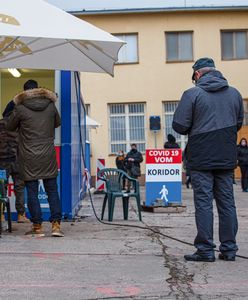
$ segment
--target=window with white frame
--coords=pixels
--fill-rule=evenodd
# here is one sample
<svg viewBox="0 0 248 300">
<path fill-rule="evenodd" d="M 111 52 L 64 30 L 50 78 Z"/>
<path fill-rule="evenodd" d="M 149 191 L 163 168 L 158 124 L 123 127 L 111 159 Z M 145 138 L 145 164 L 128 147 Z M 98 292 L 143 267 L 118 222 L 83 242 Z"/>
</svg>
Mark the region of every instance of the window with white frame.
<svg viewBox="0 0 248 300">
<path fill-rule="evenodd" d="M 244 115 L 243 126 L 248 126 L 248 99 L 244 99 L 243 103 L 244 105 Z"/>
<path fill-rule="evenodd" d="M 193 32 L 166 32 L 166 58 L 167 62 L 178 62 L 193 61 Z"/>
<path fill-rule="evenodd" d="M 222 31 L 221 34 L 221 41 L 222 59 L 224 60 L 228 60 L 247 59 L 248 57 L 248 42 L 247 35 L 248 31 L 246 30 L 239 30 L 237 31 Z"/>
<path fill-rule="evenodd" d="M 126 44 L 122 46 L 118 54 L 118 59 L 117 64 L 133 63 L 137 63 L 138 61 L 138 34 L 115 34 L 115 36 L 122 40 L 126 42 Z"/>
<path fill-rule="evenodd" d="M 127 153 L 130 149 L 130 143 L 136 143 L 137 147 L 140 152 L 145 152 L 145 103 L 133 103 L 131 104 L 109 104 L 109 126 L 110 148 L 110 153 L 115 153 L 121 150 Z"/>
<path fill-rule="evenodd" d="M 172 127 L 173 117 L 175 111 L 179 102 L 177 101 L 166 101 L 168 102 L 164 102 L 164 122 L 165 138 L 165 142 L 167 139 L 167 135 L 169 134 L 173 134 L 171 135 L 175 136 L 177 142 L 184 151 L 184 149 L 187 143 L 187 136 L 181 135 L 175 132 Z"/>
</svg>

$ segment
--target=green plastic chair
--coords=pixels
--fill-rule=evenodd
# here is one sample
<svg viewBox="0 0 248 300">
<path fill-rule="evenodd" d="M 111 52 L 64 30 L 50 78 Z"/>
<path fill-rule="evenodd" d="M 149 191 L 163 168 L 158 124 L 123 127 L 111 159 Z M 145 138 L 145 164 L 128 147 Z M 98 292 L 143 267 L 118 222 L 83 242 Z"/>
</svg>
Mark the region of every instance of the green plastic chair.
<svg viewBox="0 0 248 300">
<path fill-rule="evenodd" d="M 6 194 L 6 180 L 7 182 L 6 171 L 4 170 L 0 170 L 0 236 L 1 238 L 2 230 L 2 214 L 4 213 L 5 207 L 7 211 L 8 225 L 8 231 L 11 232 L 12 232 L 11 214 L 10 205 L 9 199 Z"/>
<path fill-rule="evenodd" d="M 101 219 L 103 220 L 105 209 L 108 201 L 108 221 L 112 222 L 113 218 L 115 202 L 116 198 L 121 197 L 122 199 L 124 220 L 128 220 L 129 200 L 130 196 L 136 198 L 137 205 L 139 216 L 139 220 L 142 221 L 141 210 L 140 198 L 140 194 L 139 181 L 131 177 L 125 172 L 119 169 L 111 168 L 103 168 L 98 173 L 98 178 L 105 182 L 106 186 L 104 199 L 102 208 Z M 130 181 L 133 188 L 129 191 L 122 190 L 123 186 L 123 181 L 124 179 L 126 182 Z"/>
</svg>

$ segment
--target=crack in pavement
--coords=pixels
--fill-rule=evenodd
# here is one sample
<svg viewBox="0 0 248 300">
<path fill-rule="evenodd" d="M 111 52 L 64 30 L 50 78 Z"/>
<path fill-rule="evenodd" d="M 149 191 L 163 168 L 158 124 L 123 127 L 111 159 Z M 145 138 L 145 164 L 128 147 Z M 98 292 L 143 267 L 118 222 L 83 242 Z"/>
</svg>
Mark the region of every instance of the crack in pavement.
<svg viewBox="0 0 248 300">
<path fill-rule="evenodd" d="M 159 234 L 152 232 L 147 232 L 147 235 L 152 238 L 152 242 L 156 241 L 162 248 L 162 252 L 164 257 L 165 263 L 164 261 L 164 266 L 169 269 L 169 274 L 171 277 L 166 279 L 166 281 L 169 285 L 170 292 L 167 296 L 179 300 L 187 300 L 187 299 L 191 300 L 192 298 L 201 300 L 202 299 L 200 295 L 196 295 L 193 290 L 191 283 L 193 282 L 195 274 L 190 272 L 189 274 L 184 262 L 179 261 L 179 260 L 166 252 L 168 248 L 163 242 Z M 142 221 L 143 224 L 149 228 L 154 227 Z M 132 209 L 137 214 L 136 210 L 132 205 Z M 160 231 L 157 227 L 157 231 L 160 232 Z"/>
<path fill-rule="evenodd" d="M 169 285 L 170 293 L 169 291 L 168 297 L 173 297 L 173 299 L 182 300 L 187 300 L 187 299 L 191 300 L 192 298 L 201 300 L 202 299 L 200 295 L 196 295 L 193 290 L 191 283 L 193 282 L 195 274 L 190 272 L 189 274 L 184 262 L 179 261 L 178 259 L 173 256 L 168 254 L 167 251 L 168 247 L 164 244 L 162 240 L 158 234 L 151 232 L 147 232 L 147 234 L 152 240 L 152 242 L 156 242 L 162 247 L 162 251 L 164 259 L 164 266 L 169 269 L 170 278 L 167 278 L 166 281 Z M 144 222 L 143 222 L 147 227 L 151 227 Z"/>
<path fill-rule="evenodd" d="M 193 281 L 195 273 L 188 273 L 187 269 L 184 263 L 180 261 L 176 258 L 171 255 L 168 254 L 167 251 L 168 248 L 163 242 L 158 235 L 157 237 L 157 241 L 162 247 L 162 251 L 165 259 L 164 266 L 169 269 L 169 274 L 171 277 L 166 279 L 166 281 L 169 285 L 170 291 L 169 296 L 172 296 L 179 300 L 180 299 L 186 300 L 187 299 L 192 299 L 193 296 L 196 299 L 201 299 L 201 297 L 200 296 L 195 294 L 192 288 L 191 284 Z"/>
</svg>

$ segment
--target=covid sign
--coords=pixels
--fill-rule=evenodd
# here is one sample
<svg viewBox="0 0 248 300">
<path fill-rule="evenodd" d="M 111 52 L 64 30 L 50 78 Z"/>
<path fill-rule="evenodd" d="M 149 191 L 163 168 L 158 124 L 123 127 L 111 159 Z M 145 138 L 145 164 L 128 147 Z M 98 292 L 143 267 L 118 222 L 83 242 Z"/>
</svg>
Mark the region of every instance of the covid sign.
<svg viewBox="0 0 248 300">
<path fill-rule="evenodd" d="M 182 174 L 182 153 L 181 149 L 147 149 L 146 152 L 146 206 L 167 206 L 171 203 L 181 204 L 181 196 Z"/>
</svg>

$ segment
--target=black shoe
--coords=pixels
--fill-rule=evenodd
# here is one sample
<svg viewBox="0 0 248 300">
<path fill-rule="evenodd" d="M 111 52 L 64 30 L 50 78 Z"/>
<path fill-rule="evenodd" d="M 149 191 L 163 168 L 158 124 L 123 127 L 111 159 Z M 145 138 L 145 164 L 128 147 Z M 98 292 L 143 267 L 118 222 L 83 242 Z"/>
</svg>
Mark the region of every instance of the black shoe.
<svg viewBox="0 0 248 300">
<path fill-rule="evenodd" d="M 215 260 L 215 256 L 209 257 L 201 255 L 197 252 L 193 253 L 195 254 L 189 255 L 184 255 L 184 259 L 187 261 L 197 261 L 202 262 L 200 261 L 205 262 L 214 262 Z"/>
<path fill-rule="evenodd" d="M 229 261 L 235 261 L 236 257 L 236 255 L 234 254 L 226 254 L 220 253 L 218 257 L 220 260 Z"/>
</svg>

